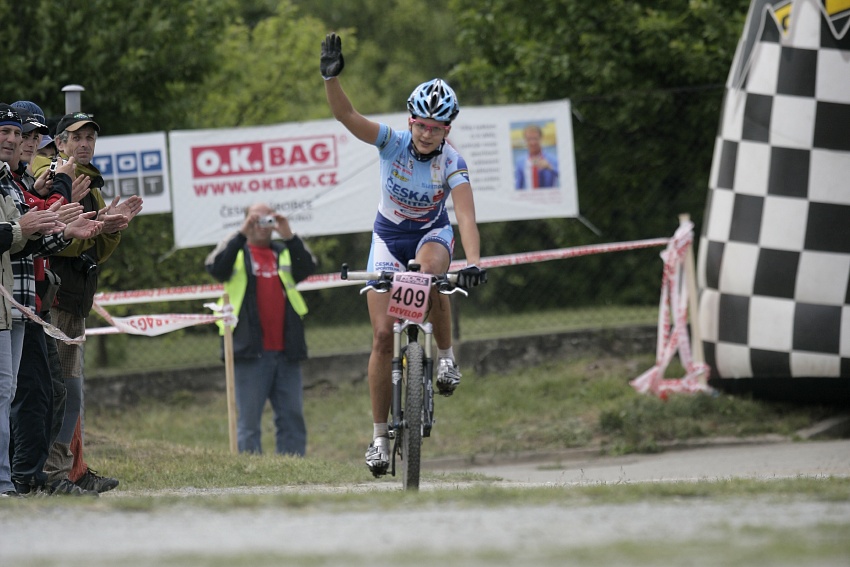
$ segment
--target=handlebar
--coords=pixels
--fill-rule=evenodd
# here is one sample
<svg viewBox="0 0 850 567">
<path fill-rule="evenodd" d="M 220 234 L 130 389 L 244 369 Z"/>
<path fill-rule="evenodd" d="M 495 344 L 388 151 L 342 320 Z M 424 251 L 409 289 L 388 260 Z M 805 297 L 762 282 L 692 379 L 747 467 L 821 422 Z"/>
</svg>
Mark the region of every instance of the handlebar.
<svg viewBox="0 0 850 567">
<path fill-rule="evenodd" d="M 361 281 L 366 281 L 371 282 L 359 291 L 362 294 L 371 289 L 379 293 L 386 293 L 390 291 L 392 287 L 395 272 L 381 271 L 382 272 L 352 271 L 349 270 L 348 264 L 343 264 L 341 270 L 340 276 L 342 280 Z M 447 295 L 451 295 L 455 293 L 460 293 L 466 296 L 468 294 L 467 290 L 456 285 L 458 277 L 457 273 L 448 273 L 437 275 L 422 274 L 428 275 L 432 278 L 431 285 L 435 286 L 438 292 Z"/>
</svg>

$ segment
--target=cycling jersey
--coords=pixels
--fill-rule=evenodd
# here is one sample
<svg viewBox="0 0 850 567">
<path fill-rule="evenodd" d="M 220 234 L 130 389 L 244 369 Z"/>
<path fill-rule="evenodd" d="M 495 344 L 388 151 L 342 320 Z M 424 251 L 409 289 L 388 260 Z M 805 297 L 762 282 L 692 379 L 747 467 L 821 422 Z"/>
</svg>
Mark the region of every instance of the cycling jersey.
<svg viewBox="0 0 850 567">
<path fill-rule="evenodd" d="M 373 239 L 367 269 L 371 271 L 402 271 L 425 242 L 437 242 L 446 248 L 451 259 L 453 254 L 454 236 L 446 208 L 446 202 L 453 188 L 469 181 L 466 162 L 455 149 L 447 143 L 443 145 L 441 153 L 424 161 L 415 158 L 413 153 L 412 138 L 410 131 L 397 132 L 382 123 L 375 144 L 379 150 L 381 161 L 382 194 L 374 226 Z"/>
<path fill-rule="evenodd" d="M 381 157 L 380 172 L 382 190 L 375 227 L 389 231 L 414 232 L 426 231 L 433 227 L 449 224 L 446 202 L 453 188 L 469 181 L 466 162 L 452 146 L 445 142 L 440 154 L 426 161 L 418 161 L 413 154 L 411 133 L 406 130 L 397 132 L 382 123 L 375 143 Z"/>
</svg>

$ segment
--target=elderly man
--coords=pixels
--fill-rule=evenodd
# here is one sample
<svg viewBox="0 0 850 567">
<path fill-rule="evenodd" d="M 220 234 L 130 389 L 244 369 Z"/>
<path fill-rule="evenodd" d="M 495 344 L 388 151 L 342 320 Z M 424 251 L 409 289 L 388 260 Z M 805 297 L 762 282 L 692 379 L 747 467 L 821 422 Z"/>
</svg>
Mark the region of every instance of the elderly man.
<svg viewBox="0 0 850 567">
<path fill-rule="evenodd" d="M 116 198 L 107 206 L 100 191 L 104 180 L 92 162 L 100 127 L 88 113 L 77 112 L 64 115 L 57 124 L 55 140 L 61 159 L 74 158 L 76 165 L 75 176 L 84 175 L 91 178 L 90 190 L 80 201 L 85 212 L 98 211 L 98 220 L 103 222 L 102 232 L 92 238 L 75 240 L 73 244 L 51 258 L 52 269 L 61 277 L 62 285 L 58 293 L 58 303 L 51 312 L 53 323 L 68 336 L 75 337 L 85 334 L 85 319 L 89 314 L 97 288 L 99 267 L 116 250 L 121 238 L 121 233 L 142 209 L 142 199 L 137 196 L 130 197 L 123 202 Z M 83 489 L 100 493 L 115 488 L 119 480 L 98 475 L 86 465 L 83 455 L 83 438 L 80 425 L 83 408 L 83 345 L 59 343 L 58 347 L 66 388 L 66 410 L 62 426 L 50 452 L 45 469 L 51 487 L 65 485 L 64 481 L 69 480 Z M 33 164 L 33 174 L 37 177 L 51 164 L 48 158 L 37 156 Z"/>
<path fill-rule="evenodd" d="M 44 487 L 45 482 L 44 465 L 48 455 L 52 425 L 53 390 L 45 332 L 40 323 L 29 319 L 25 313 L 13 308 L 13 358 L 20 361 L 16 372 L 17 387 L 11 410 L 11 436 L 13 449 L 11 453 L 12 479 L 19 493 L 26 494 Z M 100 222 L 91 220 L 95 212 L 81 217 L 82 206 L 77 203 L 69 203 L 72 185 L 70 175 L 73 171 L 73 162 L 58 168 L 49 190 L 63 200 L 52 208 L 60 214 L 59 221 L 66 225 L 61 239 L 46 237 L 41 239 L 41 246 L 31 254 L 12 254 L 12 266 L 15 277 L 14 298 L 31 311 L 41 314 L 41 295 L 45 289 L 39 285 L 45 274 L 45 256 L 59 251 L 69 244 L 72 237 L 85 238 L 93 236 L 100 228 Z M 36 179 L 27 171 L 27 165 L 34 157 L 40 136 L 47 133 L 47 127 L 40 120 L 41 113 L 19 108 L 22 125 L 22 139 L 16 159 L 9 163 L 15 184 L 8 186 L 19 211 L 24 215 L 30 210 L 51 209 L 42 199 L 34 200 L 32 192 Z M 75 494 L 81 491 L 76 485 L 66 486 Z"/>
<path fill-rule="evenodd" d="M 48 254 L 66 248 L 73 238 L 88 238 L 97 233 L 101 224 L 79 214 L 79 207 L 67 206 L 60 215 L 60 203 L 46 210 L 29 210 L 23 197 L 24 185 L 20 176 L 20 152 L 24 126 L 20 115 L 14 107 L 0 103 L 0 159 L 2 170 L 0 177 L 0 198 L 3 204 L 2 219 L 10 223 L 9 250 L 12 255 L 8 260 L 3 256 L 3 284 L 7 291 L 13 291 L 16 302 L 30 309 L 35 309 L 35 285 L 32 254 Z M 8 312 L 4 316 L 0 329 L 11 328 L 9 335 L 9 369 L 12 378 L 9 384 L 9 404 L 6 403 L 6 337 L 0 338 L 0 364 L 3 384 L 0 388 L 0 449 L 0 493 L 13 494 L 6 487 L 7 470 L 11 481 L 9 454 L 9 434 L 11 401 L 15 396 L 17 375 L 23 346 L 25 314 L 7 303 Z M 6 282 L 7 268 L 13 275 L 13 282 Z"/>
</svg>

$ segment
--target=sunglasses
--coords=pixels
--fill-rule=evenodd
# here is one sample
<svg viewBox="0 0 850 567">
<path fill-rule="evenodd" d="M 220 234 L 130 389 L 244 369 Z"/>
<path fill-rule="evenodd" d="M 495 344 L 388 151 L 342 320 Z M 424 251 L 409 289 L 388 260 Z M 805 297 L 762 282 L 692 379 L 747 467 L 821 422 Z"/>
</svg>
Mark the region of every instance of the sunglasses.
<svg viewBox="0 0 850 567">
<path fill-rule="evenodd" d="M 429 133 L 446 136 L 450 130 L 452 126 L 430 125 L 420 120 L 411 117 L 409 120 L 409 124 L 420 134 Z"/>
</svg>

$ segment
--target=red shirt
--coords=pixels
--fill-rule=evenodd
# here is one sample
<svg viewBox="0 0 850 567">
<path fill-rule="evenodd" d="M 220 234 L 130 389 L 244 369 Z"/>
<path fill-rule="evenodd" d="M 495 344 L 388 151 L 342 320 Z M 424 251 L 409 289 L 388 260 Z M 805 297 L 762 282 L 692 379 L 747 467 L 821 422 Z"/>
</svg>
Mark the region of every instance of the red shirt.
<svg viewBox="0 0 850 567">
<path fill-rule="evenodd" d="M 286 295 L 278 271 L 278 259 L 276 254 L 271 248 L 249 245 L 254 275 L 256 279 L 257 302 L 263 337 L 263 349 L 269 351 L 283 351 L 285 347 L 284 338 L 284 324 Z"/>
<path fill-rule="evenodd" d="M 26 204 L 33 210 L 39 210 L 46 209 L 50 206 L 45 204 L 45 199 L 30 191 L 24 183 L 20 181 L 20 176 L 16 176 L 15 179 L 19 186 L 21 187 Z M 33 256 L 34 281 L 38 282 L 45 280 L 45 268 L 49 268 L 49 261 L 47 257 L 43 257 Z M 36 313 L 40 313 L 47 310 L 53 306 L 42 306 L 42 301 L 40 296 L 36 292 L 35 296 L 36 306 Z M 58 303 L 58 298 L 54 298 L 54 305 Z"/>
</svg>

